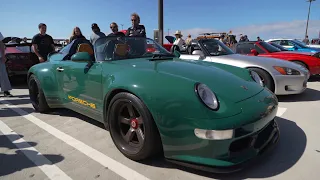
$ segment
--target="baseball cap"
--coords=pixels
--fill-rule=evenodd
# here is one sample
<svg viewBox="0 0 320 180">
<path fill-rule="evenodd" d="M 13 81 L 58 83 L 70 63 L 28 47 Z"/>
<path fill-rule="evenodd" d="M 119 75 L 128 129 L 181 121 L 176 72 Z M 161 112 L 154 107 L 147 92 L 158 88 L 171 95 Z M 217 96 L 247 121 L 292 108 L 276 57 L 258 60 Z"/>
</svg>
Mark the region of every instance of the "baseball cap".
<svg viewBox="0 0 320 180">
<path fill-rule="evenodd" d="M 94 28 L 98 28 L 98 25 L 95 23 L 93 23 L 91 27 Z"/>
</svg>

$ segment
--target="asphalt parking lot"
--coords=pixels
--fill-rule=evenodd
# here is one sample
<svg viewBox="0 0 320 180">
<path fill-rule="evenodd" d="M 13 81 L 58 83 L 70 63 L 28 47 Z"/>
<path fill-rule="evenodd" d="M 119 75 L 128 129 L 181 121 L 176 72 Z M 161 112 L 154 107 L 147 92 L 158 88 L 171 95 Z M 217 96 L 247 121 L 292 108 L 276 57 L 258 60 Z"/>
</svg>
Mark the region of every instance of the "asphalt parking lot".
<svg viewBox="0 0 320 180">
<path fill-rule="evenodd" d="M 138 163 L 130 160 L 123 156 L 115 147 L 108 132 L 104 129 L 103 124 L 65 109 L 59 109 L 49 114 L 43 114 L 35 113 L 29 100 L 25 84 L 16 83 L 12 92 L 15 96 L 14 98 L 4 98 L 0 94 L 0 179 L 4 180 L 9 179 L 60 179 L 64 180 L 71 179 L 79 180 L 84 179 L 106 179 L 110 180 L 125 179 L 175 180 L 231 179 L 264 179 L 299 180 L 303 179 L 314 180 L 319 179 L 320 173 L 320 142 L 318 138 L 320 134 L 320 76 L 309 79 L 308 88 L 303 94 L 279 97 L 280 106 L 277 117 L 281 132 L 280 142 L 274 151 L 261 158 L 257 163 L 241 172 L 225 175 L 220 175 L 192 170 L 169 163 L 160 157 L 144 162 Z"/>
</svg>

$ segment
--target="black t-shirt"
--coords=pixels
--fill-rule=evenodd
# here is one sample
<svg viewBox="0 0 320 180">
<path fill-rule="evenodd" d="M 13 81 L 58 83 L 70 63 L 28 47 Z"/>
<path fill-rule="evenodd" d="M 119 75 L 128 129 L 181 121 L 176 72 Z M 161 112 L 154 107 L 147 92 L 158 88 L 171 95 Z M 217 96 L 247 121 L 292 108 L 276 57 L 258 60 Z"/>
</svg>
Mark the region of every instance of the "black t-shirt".
<svg viewBox="0 0 320 180">
<path fill-rule="evenodd" d="M 49 35 L 45 35 L 38 34 L 34 36 L 32 40 L 32 44 L 36 44 L 38 47 L 38 49 L 37 49 L 40 55 L 45 59 L 47 59 L 48 54 L 55 50 L 52 47 L 52 46 L 54 43 L 53 38 Z"/>
<path fill-rule="evenodd" d="M 127 29 L 126 36 L 131 36 L 142 37 L 146 37 L 146 31 L 144 25 L 138 25 L 138 27 L 134 28 L 135 27 L 131 27 Z"/>
<path fill-rule="evenodd" d="M 114 33 L 111 33 L 107 36 L 124 36 L 126 35 L 122 32 L 118 32 Z"/>
</svg>

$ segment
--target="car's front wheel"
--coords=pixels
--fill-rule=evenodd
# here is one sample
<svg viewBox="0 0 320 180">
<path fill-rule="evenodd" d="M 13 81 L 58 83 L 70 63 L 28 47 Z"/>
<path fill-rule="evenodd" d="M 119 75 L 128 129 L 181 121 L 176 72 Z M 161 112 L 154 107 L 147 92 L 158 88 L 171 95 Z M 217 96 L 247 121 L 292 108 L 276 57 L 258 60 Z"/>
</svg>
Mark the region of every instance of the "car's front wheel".
<svg viewBox="0 0 320 180">
<path fill-rule="evenodd" d="M 267 87 L 270 91 L 275 92 L 275 89 L 274 82 L 271 76 L 265 71 L 261 69 L 257 68 L 248 68 L 248 69 L 253 71 L 257 73 L 260 77 L 263 83 L 264 87 Z"/>
<path fill-rule="evenodd" d="M 42 113 L 46 112 L 50 110 L 50 108 L 47 103 L 45 96 L 41 87 L 39 81 L 36 77 L 35 75 L 31 75 L 29 78 L 28 82 L 29 92 L 30 99 L 33 106 L 35 110 Z"/>
<path fill-rule="evenodd" d="M 123 92 L 114 96 L 110 103 L 108 110 L 108 121 L 109 129 L 112 139 L 119 151 L 129 158 L 136 161 L 142 160 L 150 157 L 162 151 L 162 146 L 159 132 L 153 119 L 151 114 L 148 109 L 145 105 L 139 98 L 132 94 Z"/>
</svg>

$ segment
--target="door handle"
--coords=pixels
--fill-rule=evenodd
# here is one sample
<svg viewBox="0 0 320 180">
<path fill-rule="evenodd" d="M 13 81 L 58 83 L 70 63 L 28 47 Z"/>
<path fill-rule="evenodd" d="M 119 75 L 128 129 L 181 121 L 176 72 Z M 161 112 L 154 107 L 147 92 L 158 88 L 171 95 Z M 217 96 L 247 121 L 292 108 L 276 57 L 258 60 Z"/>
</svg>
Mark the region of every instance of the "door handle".
<svg viewBox="0 0 320 180">
<path fill-rule="evenodd" d="M 59 66 L 56 70 L 59 72 L 65 71 L 64 70 L 64 69 L 60 67 Z"/>
</svg>

